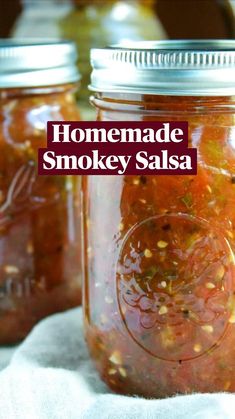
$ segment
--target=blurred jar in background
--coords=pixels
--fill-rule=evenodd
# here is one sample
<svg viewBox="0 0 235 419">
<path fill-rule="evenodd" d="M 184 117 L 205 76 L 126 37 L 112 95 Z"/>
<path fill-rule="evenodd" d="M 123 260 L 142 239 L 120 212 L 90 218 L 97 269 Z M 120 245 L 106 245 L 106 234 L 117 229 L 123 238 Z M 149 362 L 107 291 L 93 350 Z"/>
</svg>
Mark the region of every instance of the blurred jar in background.
<svg viewBox="0 0 235 419">
<path fill-rule="evenodd" d="M 75 94 L 79 77 L 76 64 L 76 48 L 72 42 L 40 44 L 21 44 L 3 40 L 0 45 L 0 59 L 1 63 L 0 74 L 0 344 L 14 343 L 24 338 L 36 322 L 46 316 L 78 305 L 81 301 L 80 260 L 80 178 L 69 176 L 37 176 L 37 157 L 38 149 L 46 146 L 46 126 L 48 120 L 79 120 Z"/>
<path fill-rule="evenodd" d="M 13 37 L 39 37 L 50 36 L 60 38 L 68 38 L 76 41 L 79 51 L 79 67 L 82 74 L 82 86 L 79 96 L 86 110 L 89 102 L 89 95 L 87 86 L 90 82 L 90 73 L 91 69 L 89 59 L 89 52 L 92 47 L 104 46 L 130 40 L 152 40 L 165 39 L 167 35 L 157 17 L 154 6 L 155 0 L 132 0 L 128 1 L 114 0 L 81 0 L 65 1 L 47 0 L 43 2 L 43 9 L 41 2 L 37 0 L 24 0 L 24 9 L 13 30 Z M 87 111 L 83 117 L 89 118 Z M 90 108 L 91 118 L 94 111 Z"/>
</svg>

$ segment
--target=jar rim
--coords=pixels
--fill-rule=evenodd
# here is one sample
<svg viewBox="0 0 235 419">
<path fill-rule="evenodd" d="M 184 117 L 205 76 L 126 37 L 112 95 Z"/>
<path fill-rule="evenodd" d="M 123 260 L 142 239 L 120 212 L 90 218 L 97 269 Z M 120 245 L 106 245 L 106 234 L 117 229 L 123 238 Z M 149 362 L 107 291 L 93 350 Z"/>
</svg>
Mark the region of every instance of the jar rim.
<svg viewBox="0 0 235 419">
<path fill-rule="evenodd" d="M 0 39 L 0 88 L 20 88 L 58 85 L 77 82 L 81 78 L 76 64 L 78 56 L 75 44 L 70 41 L 46 40 L 34 39 L 20 40 L 8 39 L 10 40 Z"/>
<path fill-rule="evenodd" d="M 100 49 L 92 49 L 91 54 L 91 64 L 93 69 L 91 77 L 91 83 L 89 87 L 91 91 L 108 92 L 139 93 L 146 94 L 188 96 L 231 96 L 235 94 L 235 40 L 167 40 L 164 41 L 124 42 L 120 44 Z"/>
</svg>

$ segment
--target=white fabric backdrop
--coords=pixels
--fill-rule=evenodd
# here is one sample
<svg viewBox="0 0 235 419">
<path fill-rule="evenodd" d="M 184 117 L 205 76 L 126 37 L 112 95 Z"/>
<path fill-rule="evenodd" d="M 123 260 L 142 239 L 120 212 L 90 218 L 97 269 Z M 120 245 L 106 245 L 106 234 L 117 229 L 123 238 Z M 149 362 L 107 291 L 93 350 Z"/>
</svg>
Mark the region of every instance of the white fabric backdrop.
<svg viewBox="0 0 235 419">
<path fill-rule="evenodd" d="M 145 400 L 140 398 L 119 396 L 111 393 L 99 378 L 89 358 L 83 337 L 81 309 L 75 309 L 65 313 L 56 315 L 42 321 L 19 347 L 15 349 L 5 349 L 0 350 L 1 363 L 13 354 L 10 364 L 0 372 L 0 419 L 235 419 L 235 395 L 224 394 L 181 396 L 163 400 Z"/>
</svg>

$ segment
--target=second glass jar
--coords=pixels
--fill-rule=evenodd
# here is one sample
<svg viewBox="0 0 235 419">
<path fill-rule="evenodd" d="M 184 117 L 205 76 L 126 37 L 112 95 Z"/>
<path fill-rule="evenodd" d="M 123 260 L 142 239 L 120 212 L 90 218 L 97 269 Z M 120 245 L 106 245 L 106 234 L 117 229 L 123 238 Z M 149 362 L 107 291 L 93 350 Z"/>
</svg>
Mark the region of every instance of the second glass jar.
<svg viewBox="0 0 235 419">
<path fill-rule="evenodd" d="M 46 128 L 48 120 L 79 120 L 79 113 L 75 98 L 75 93 L 79 76 L 76 65 L 76 50 L 73 44 L 64 42 L 39 44 L 22 44 L 12 41 L 0 44 L 1 64 L 7 70 L 0 73 L 0 259 L 0 344 L 16 343 L 25 337 L 38 320 L 50 314 L 76 306 L 81 303 L 80 228 L 80 178 L 69 176 L 37 176 L 37 153 L 39 148 L 46 147 Z"/>
</svg>

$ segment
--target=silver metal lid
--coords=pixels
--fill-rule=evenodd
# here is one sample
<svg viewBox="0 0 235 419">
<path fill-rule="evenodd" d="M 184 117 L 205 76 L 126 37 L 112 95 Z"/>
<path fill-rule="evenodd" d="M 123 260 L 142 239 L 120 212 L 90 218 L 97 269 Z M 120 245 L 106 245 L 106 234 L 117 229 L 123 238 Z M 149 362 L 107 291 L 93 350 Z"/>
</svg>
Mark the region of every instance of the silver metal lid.
<svg viewBox="0 0 235 419">
<path fill-rule="evenodd" d="M 80 77 L 76 64 L 77 58 L 77 52 L 74 42 L 64 41 L 30 41 L 0 40 L 0 88 L 35 87 L 56 85 L 70 83 L 78 81 Z"/>
<path fill-rule="evenodd" d="M 214 40 L 202 41 L 165 41 L 124 43 L 103 49 L 92 49 L 91 54 L 91 62 L 93 69 L 91 80 L 90 90 L 101 92 L 113 92 L 168 95 L 197 96 L 205 96 L 235 95 L 235 40 Z"/>
</svg>

